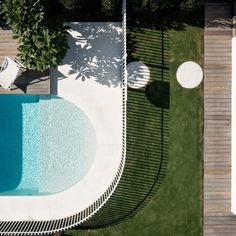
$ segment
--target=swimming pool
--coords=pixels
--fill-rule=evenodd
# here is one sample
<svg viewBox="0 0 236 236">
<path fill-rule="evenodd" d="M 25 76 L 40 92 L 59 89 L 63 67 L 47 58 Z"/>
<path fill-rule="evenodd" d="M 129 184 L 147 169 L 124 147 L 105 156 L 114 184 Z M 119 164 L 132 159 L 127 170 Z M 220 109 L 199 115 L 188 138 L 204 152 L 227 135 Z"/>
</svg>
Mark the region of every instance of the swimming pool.
<svg viewBox="0 0 236 236">
<path fill-rule="evenodd" d="M 70 23 L 70 47 L 61 65 L 50 70 L 51 92 L 56 94 L 68 102 L 74 104 L 72 111 L 73 113 L 77 107 L 85 113 L 95 131 L 96 135 L 88 142 L 93 143 L 88 147 L 93 150 L 85 149 L 85 153 L 90 152 L 97 152 L 86 174 L 76 183 L 66 189 L 62 191 L 52 194 L 45 182 L 46 191 L 42 191 L 37 185 L 36 193 L 32 193 L 33 189 L 21 189 L 21 195 L 16 193 L 16 189 L 23 182 L 21 176 L 26 176 L 24 169 L 18 172 L 20 176 L 19 184 L 15 181 L 16 186 L 8 189 L 9 195 L 4 193 L 0 194 L 0 234 L 7 235 L 22 234 L 33 235 L 54 233 L 82 223 L 97 213 L 106 203 L 110 198 L 116 189 L 122 174 L 125 163 L 126 147 L 126 86 L 127 82 L 124 77 L 120 86 L 108 86 L 105 79 L 108 75 L 111 82 L 115 78 L 121 78 L 121 70 L 119 58 L 123 59 L 122 46 L 122 27 L 121 23 L 99 23 L 95 22 L 89 23 Z M 85 57 L 89 58 L 90 54 L 96 59 L 96 57 L 101 58 L 108 62 L 111 55 L 107 53 L 107 44 L 111 49 L 112 55 L 115 59 L 111 67 L 105 68 L 105 70 L 112 73 L 101 74 L 99 67 L 91 72 L 92 77 L 84 80 L 80 79 L 77 75 Z M 86 48 L 85 43 L 91 35 L 100 36 L 90 40 L 93 50 L 88 48 L 88 53 L 82 58 L 78 56 L 78 51 L 81 47 Z M 50 114 L 56 120 L 65 115 L 63 105 L 56 114 Z M 36 119 L 35 123 L 40 124 L 39 128 L 40 130 L 41 109 L 32 113 L 37 114 L 38 120 L 32 115 Z M 60 173 L 56 173 L 59 178 L 55 184 L 61 185 L 61 181 L 64 176 L 60 176 Z M 42 163 L 41 158 L 50 159 L 52 155 L 45 157 L 38 156 L 39 160 L 38 166 Z M 50 102 L 39 96 L 39 103 L 48 102 Z M 70 165 L 63 160 L 60 166 L 65 166 Z M 47 160 L 49 166 L 59 162 L 55 162 Z M 72 70 L 71 65 L 75 65 L 75 74 Z M 41 137 L 37 134 L 36 138 L 42 142 Z M 1 112 L 1 108 L 0 114 L 6 122 L 7 121 Z M 49 122 L 50 126 L 54 126 L 54 122 Z M 63 140 L 62 145 L 66 144 L 66 140 Z M 21 159 L 27 157 L 20 155 Z M 22 132 L 18 139 L 21 140 Z M 0 136 L 4 130 L 0 130 Z M 23 105 L 33 105 L 33 103 L 27 104 Z M 61 132 L 62 138 L 65 134 Z M 43 174 L 48 175 L 45 170 Z M 25 196 L 22 190 L 26 191 Z M 91 69 L 95 64 L 91 64 Z M 34 179 L 40 179 L 39 176 Z M 31 133 L 31 137 L 33 132 L 24 132 Z M 22 127 L 22 123 L 18 126 Z M 1 175 L 1 179 L 5 176 Z M 41 105 L 36 102 L 36 105 Z M 116 42 L 114 45 L 114 38 Z"/>
<path fill-rule="evenodd" d="M 86 174 L 92 165 L 96 152 L 96 136 L 92 125 L 85 113 L 76 106 L 62 98 L 56 96 L 40 95 L 1 95 L 0 98 L 0 151 L 0 195 L 42 195 L 51 194 L 63 191 L 81 180 Z"/>
</svg>

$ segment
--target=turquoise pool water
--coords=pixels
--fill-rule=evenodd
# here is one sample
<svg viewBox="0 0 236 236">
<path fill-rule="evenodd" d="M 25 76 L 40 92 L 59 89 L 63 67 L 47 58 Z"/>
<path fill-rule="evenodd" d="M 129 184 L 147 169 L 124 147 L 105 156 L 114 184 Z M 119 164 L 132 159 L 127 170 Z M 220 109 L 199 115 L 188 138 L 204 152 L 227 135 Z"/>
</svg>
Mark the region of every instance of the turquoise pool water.
<svg viewBox="0 0 236 236">
<path fill-rule="evenodd" d="M 65 100 L 55 96 L 37 95 L 0 95 L 0 195 L 36 195 L 51 194 L 65 190 L 83 178 L 91 166 L 96 153 L 96 136 L 94 130 L 90 121 L 83 111 L 71 103 Z"/>
</svg>

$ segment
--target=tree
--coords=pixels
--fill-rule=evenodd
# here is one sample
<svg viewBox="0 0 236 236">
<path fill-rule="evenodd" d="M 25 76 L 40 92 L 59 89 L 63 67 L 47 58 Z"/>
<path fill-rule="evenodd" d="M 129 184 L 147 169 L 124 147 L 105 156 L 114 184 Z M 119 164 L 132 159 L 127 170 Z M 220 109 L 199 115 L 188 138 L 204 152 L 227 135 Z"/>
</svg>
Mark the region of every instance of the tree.
<svg viewBox="0 0 236 236">
<path fill-rule="evenodd" d="M 64 56 L 68 47 L 67 42 L 67 31 L 68 27 L 63 26 L 63 23 L 58 21 L 51 21 L 45 20 L 45 14 L 43 6 L 39 0 L 4 0 L 2 5 L 0 7 L 3 17 L 12 29 L 14 34 L 13 37 L 19 40 L 18 55 L 21 60 L 26 67 L 37 70 L 42 71 L 46 70 L 52 66 L 56 66 L 60 63 Z"/>
</svg>

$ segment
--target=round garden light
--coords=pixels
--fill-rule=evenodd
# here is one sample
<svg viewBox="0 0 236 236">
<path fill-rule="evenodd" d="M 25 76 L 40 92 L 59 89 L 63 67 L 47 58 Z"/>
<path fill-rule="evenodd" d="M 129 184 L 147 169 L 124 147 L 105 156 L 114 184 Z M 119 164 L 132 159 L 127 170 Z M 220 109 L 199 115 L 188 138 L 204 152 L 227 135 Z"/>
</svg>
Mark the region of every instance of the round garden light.
<svg viewBox="0 0 236 236">
<path fill-rule="evenodd" d="M 144 64 L 141 62 L 136 61 L 129 63 L 127 67 L 128 79 L 128 86 L 132 88 L 136 89 L 144 87 L 148 83 L 150 76 L 150 72 L 148 67 Z"/>
<path fill-rule="evenodd" d="M 202 69 L 199 64 L 196 63 L 192 61 L 189 61 L 182 63 L 179 67 L 177 71 L 176 76 L 178 83 L 183 87 L 189 89 L 197 87 L 201 82 L 203 78 L 203 73 Z"/>
</svg>

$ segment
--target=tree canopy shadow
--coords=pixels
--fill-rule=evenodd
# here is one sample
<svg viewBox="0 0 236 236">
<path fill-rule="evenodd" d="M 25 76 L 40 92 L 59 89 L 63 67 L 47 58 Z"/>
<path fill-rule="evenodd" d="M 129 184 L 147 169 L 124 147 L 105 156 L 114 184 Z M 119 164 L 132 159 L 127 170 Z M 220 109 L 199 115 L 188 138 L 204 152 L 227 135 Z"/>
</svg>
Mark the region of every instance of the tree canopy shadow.
<svg viewBox="0 0 236 236">
<path fill-rule="evenodd" d="M 84 81 L 88 79 L 92 79 L 99 83 L 103 85 L 114 87 L 121 85 L 121 80 L 122 50 L 122 32 L 119 23 L 70 23 L 69 26 L 71 27 L 69 36 L 68 41 L 70 48 L 67 52 L 62 64 L 66 64 L 70 65 L 69 75 L 76 74 L 76 78 Z"/>
<path fill-rule="evenodd" d="M 181 0 L 164 0 L 166 1 L 158 0 L 146 1 L 146 4 L 139 0 L 131 0 L 127 2 L 127 11 L 128 23 L 129 27 L 140 27 L 148 29 L 162 29 L 167 30 L 171 29 L 180 30 L 184 30 L 187 24 L 188 25 L 196 26 L 204 28 L 204 5 L 203 1 L 199 0 L 189 2 Z"/>
<path fill-rule="evenodd" d="M 121 8 L 122 0 L 110 0 L 106 1 L 98 0 L 49 0 L 51 1 L 45 0 L 41 0 L 44 6 L 45 11 L 47 16 L 52 17 L 56 19 L 58 18 L 62 19 L 67 22 L 73 21 L 74 22 L 94 22 L 117 21 L 121 21 L 122 18 L 121 13 Z"/>
</svg>

